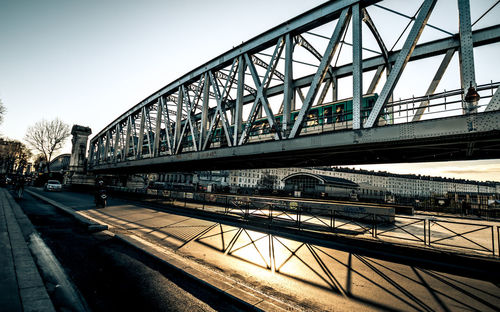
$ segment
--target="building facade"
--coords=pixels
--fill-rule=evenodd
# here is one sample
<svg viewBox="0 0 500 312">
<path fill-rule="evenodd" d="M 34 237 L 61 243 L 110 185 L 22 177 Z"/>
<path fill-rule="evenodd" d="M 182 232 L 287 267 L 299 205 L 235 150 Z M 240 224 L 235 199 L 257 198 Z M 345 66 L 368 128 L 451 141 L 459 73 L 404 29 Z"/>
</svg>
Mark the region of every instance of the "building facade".
<svg viewBox="0 0 500 312">
<path fill-rule="evenodd" d="M 229 182 L 231 187 L 244 187 L 253 188 L 258 187 L 258 184 L 263 175 L 268 174 L 276 177 L 275 189 L 284 189 L 284 178 L 292 174 L 300 172 L 329 176 L 346 179 L 361 185 L 361 184 L 370 185 L 380 189 L 384 189 L 393 194 L 404 197 L 415 197 L 444 196 L 448 193 L 471 193 L 500 194 L 500 182 L 483 182 L 468 180 L 416 175 L 404 175 L 385 172 L 379 172 L 337 167 L 322 167 L 320 168 L 285 168 L 269 169 L 235 170 L 229 171 Z"/>
<path fill-rule="evenodd" d="M 240 188 L 261 188 L 265 176 L 269 180 L 274 181 L 273 189 L 285 190 L 285 178 L 292 174 L 299 173 L 305 173 L 345 179 L 360 185 L 365 189 L 383 190 L 397 196 L 413 198 L 436 196 L 446 196 L 451 193 L 460 194 L 479 194 L 500 195 L 500 182 L 482 182 L 478 181 L 427 176 L 406 174 L 407 175 L 354 169 L 339 167 L 322 167 L 318 168 L 283 168 L 239 170 L 203 172 L 165 173 L 159 174 L 158 181 L 164 182 L 200 185 L 212 185 L 215 189 L 228 187 L 232 190 Z"/>
</svg>

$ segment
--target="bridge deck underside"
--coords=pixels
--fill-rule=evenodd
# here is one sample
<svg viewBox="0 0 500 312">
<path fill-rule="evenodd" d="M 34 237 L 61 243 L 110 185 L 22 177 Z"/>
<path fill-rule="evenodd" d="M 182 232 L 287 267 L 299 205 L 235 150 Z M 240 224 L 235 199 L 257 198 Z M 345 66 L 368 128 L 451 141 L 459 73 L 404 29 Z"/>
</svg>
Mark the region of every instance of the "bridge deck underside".
<svg viewBox="0 0 500 312">
<path fill-rule="evenodd" d="M 92 168 L 94 172 L 122 173 L 145 172 L 156 172 L 250 168 L 258 168 L 329 165 L 351 165 L 358 164 L 416 162 L 462 160 L 489 159 L 500 158 L 500 110 L 468 116 L 453 117 L 353 131 L 344 131 L 305 136 L 289 140 L 264 142 L 235 147 L 214 149 L 205 151 L 112 163 L 102 163 Z"/>
</svg>

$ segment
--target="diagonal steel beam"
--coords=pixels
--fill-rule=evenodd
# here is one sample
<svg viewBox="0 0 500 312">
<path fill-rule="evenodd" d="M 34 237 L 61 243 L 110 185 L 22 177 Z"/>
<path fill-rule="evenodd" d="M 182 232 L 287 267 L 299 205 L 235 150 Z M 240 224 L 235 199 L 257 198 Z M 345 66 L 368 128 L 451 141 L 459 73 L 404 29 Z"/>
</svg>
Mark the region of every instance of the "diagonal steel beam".
<svg viewBox="0 0 500 312">
<path fill-rule="evenodd" d="M 226 102 L 232 84 L 233 83 L 226 79 L 226 84 L 223 89 L 221 95 L 217 80 L 213 76 L 210 71 L 209 78 L 216 98 L 217 106 L 215 115 L 219 115 L 220 121 L 221 121 L 225 136 L 229 146 L 232 146 L 231 136 L 232 137 L 230 132 L 231 130 L 229 126 L 228 121 L 226 114 L 226 110 L 224 107 L 224 103 Z M 230 72 L 230 77 L 236 73 L 237 58 L 233 62 Z M 210 128 L 210 131 L 214 131 L 215 129 Z"/>
<path fill-rule="evenodd" d="M 305 115 L 309 110 L 323 80 L 329 67 L 339 43 L 342 33 L 344 32 L 350 17 L 350 8 L 345 8 L 342 12 L 338 20 L 330 41 L 327 47 L 317 71 L 312 81 L 304 103 L 292 128 L 289 138 L 295 138 L 300 132 L 302 128 Z"/>
<path fill-rule="evenodd" d="M 487 112 L 489 111 L 500 110 L 500 87 L 498 87 L 491 99 L 485 110 Z"/>
<path fill-rule="evenodd" d="M 313 45 L 312 45 L 301 35 L 297 35 L 295 38 L 296 43 L 300 46 L 301 46 L 311 53 L 318 61 L 321 61 L 322 57 L 322 55 L 315 49 Z M 333 70 L 333 66 L 329 65 L 328 70 L 329 78 L 333 78 L 334 76 Z"/>
<path fill-rule="evenodd" d="M 452 48 L 446 53 L 444 58 L 441 63 L 425 95 L 432 95 L 435 91 L 443 76 L 456 50 Z M 421 118 L 426 108 L 429 104 L 428 100 L 421 102 L 421 103 L 411 122 L 419 121 Z"/>
<path fill-rule="evenodd" d="M 268 87 L 273 73 L 275 69 L 282 51 L 283 49 L 283 38 L 280 38 L 277 43 L 270 62 L 271 62 L 267 69 L 262 81 L 261 82 L 255 67 L 248 54 L 245 54 L 245 59 L 257 89 L 257 94 L 248 118 L 246 126 L 239 141 L 239 145 L 241 145 L 247 140 L 250 129 L 256 117 L 256 113 L 260 107 L 263 107 L 266 112 L 266 114 L 270 128 L 277 130 L 274 116 L 268 102 L 267 97 L 263 94 Z M 279 131 L 276 131 L 275 135 L 275 139 L 279 139 L 280 135 Z"/>
<path fill-rule="evenodd" d="M 369 94 L 374 93 L 377 86 L 379 82 L 383 72 L 385 68 L 385 65 L 379 65 L 370 84 L 370 85 L 367 90 L 367 94 Z"/>
<path fill-rule="evenodd" d="M 183 103 L 184 99 L 184 98 L 181 93 L 181 86 L 179 86 L 178 91 L 179 96 L 177 98 L 176 118 L 175 125 L 175 130 L 173 140 L 174 138 L 174 142 L 173 146 L 177 146 L 179 141 L 180 141 L 182 128 L 181 129 Z"/>
<path fill-rule="evenodd" d="M 235 106 L 234 126 L 233 135 L 234 137 L 233 144 L 235 147 L 238 143 L 238 140 L 241 133 L 242 122 L 243 102 L 244 97 L 245 77 L 245 73 L 247 65 L 243 56 L 238 56 L 238 76 L 237 93 Z"/>
<path fill-rule="evenodd" d="M 435 5 L 437 0 L 425 0 L 421 7 L 420 11 L 417 16 L 405 42 L 393 66 L 385 84 L 369 116 L 364 125 L 365 128 L 371 128 L 378 119 L 381 112 L 382 107 L 386 104 L 388 99 L 392 93 L 408 61 L 425 26 Z"/>
<path fill-rule="evenodd" d="M 201 118 L 200 130 L 199 145 L 199 150 L 203 150 L 205 149 L 205 145 L 203 143 L 206 136 L 209 130 L 209 105 L 208 107 L 209 101 L 209 82 L 208 73 L 204 73 L 203 76 L 203 95 Z"/>
<path fill-rule="evenodd" d="M 158 100 L 156 115 L 156 120 L 155 133 L 153 147 L 153 157 L 155 157 L 159 156 L 160 148 L 160 136 L 162 119 L 163 111 L 163 97 L 160 97 Z"/>
<path fill-rule="evenodd" d="M 181 133 L 180 140 L 177 145 L 176 150 L 176 155 L 181 149 L 182 143 L 185 137 L 185 133 L 188 126 L 190 128 L 191 136 L 193 141 L 193 145 L 196 151 L 198 150 L 197 146 L 197 142 L 195 134 L 195 130 L 193 128 L 193 114 L 192 114 L 195 107 L 194 103 L 192 102 L 190 98 L 189 93 L 184 86 L 181 86 L 181 92 L 180 96 L 184 96 L 185 107 L 186 105 L 187 116 L 184 123 L 184 126 Z"/>
<path fill-rule="evenodd" d="M 141 158 L 142 156 L 143 143 L 144 137 L 145 121 L 146 107 L 143 107 L 141 111 L 141 115 L 140 124 L 139 130 L 138 141 L 137 158 Z"/>
<path fill-rule="evenodd" d="M 114 149 L 112 162 L 116 162 L 117 160 L 117 153 L 118 153 L 121 136 L 121 124 L 119 123 L 117 123 L 115 129 L 115 130 Z"/>
<path fill-rule="evenodd" d="M 172 112 L 168 109 L 168 103 L 167 105 L 168 98 L 163 97 L 163 102 L 165 106 L 163 110 L 164 112 L 164 122 L 166 130 L 166 138 L 168 149 L 168 151 L 170 155 L 174 154 L 173 150 L 174 148 L 174 133 L 172 132 L 173 128 L 172 130 L 173 123 L 170 116 L 171 116 Z M 176 100 L 177 102 L 177 97 Z"/>
<path fill-rule="evenodd" d="M 151 158 L 152 154 L 153 146 L 152 147 L 152 143 L 153 145 L 151 136 L 153 133 L 152 124 L 150 111 L 153 109 L 153 106 L 150 106 L 150 108 L 146 110 L 147 123 L 148 129 L 147 133 L 148 145 L 148 152 Z"/>
<path fill-rule="evenodd" d="M 106 141 L 104 149 L 105 149 L 104 154 L 104 160 L 107 161 L 109 160 L 110 150 L 111 145 L 110 142 L 110 131 L 108 130 L 106 134 Z"/>
<path fill-rule="evenodd" d="M 388 64 L 389 54 L 384 42 L 373 21 L 367 11 L 366 8 L 362 8 L 363 18 L 363 19 L 365 23 L 372 33 L 382 53 L 382 55 L 386 63 L 387 66 Z"/>
<path fill-rule="evenodd" d="M 132 135 L 132 117 L 130 114 L 127 119 L 127 127 L 126 136 L 125 153 L 123 153 L 122 158 L 122 160 L 125 160 L 128 155 L 128 152 L 131 146 L 134 152 L 134 145 Z"/>
</svg>

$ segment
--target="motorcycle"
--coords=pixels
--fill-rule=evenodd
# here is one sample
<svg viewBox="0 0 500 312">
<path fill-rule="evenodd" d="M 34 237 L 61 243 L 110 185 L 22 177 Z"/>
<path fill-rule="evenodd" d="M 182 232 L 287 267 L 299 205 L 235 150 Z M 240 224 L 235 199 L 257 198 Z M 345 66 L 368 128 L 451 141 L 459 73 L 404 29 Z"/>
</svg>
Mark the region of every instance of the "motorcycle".
<svg viewBox="0 0 500 312">
<path fill-rule="evenodd" d="M 105 208 L 107 203 L 107 197 L 106 190 L 100 190 L 96 195 L 95 200 L 95 204 L 97 208 L 100 207 Z"/>
</svg>

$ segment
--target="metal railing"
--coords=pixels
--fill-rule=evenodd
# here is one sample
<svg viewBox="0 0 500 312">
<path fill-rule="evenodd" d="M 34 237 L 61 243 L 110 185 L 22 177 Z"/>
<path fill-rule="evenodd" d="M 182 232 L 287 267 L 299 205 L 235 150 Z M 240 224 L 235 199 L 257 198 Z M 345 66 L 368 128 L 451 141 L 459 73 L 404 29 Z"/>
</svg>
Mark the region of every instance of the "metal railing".
<svg viewBox="0 0 500 312">
<path fill-rule="evenodd" d="M 480 224 L 440 220 L 435 220 L 429 219 L 428 235 L 429 237 L 428 246 L 438 246 L 458 248 L 466 250 L 490 253 L 495 256 L 494 241 L 494 225 Z M 431 228 L 434 225 L 444 232 L 440 237 L 433 239 Z M 491 234 L 491 242 L 488 238 L 487 243 L 480 241 L 482 240 L 477 234 L 485 231 Z M 453 244 L 449 243 L 450 240 L 455 238 L 459 239 L 463 244 Z M 497 227 L 497 233 L 498 231 L 498 225 Z"/>
<path fill-rule="evenodd" d="M 398 216 L 396 222 L 392 223 L 385 222 L 380 219 L 381 223 L 377 222 L 376 224 L 374 237 L 381 239 L 386 238 L 397 240 L 401 240 L 414 242 L 419 243 L 426 245 L 427 241 L 427 223 L 425 219 L 418 218 L 412 217 L 406 217 Z M 411 231 L 412 228 L 419 227 L 421 226 L 423 229 L 422 234 L 420 234 L 416 231 Z"/>
<path fill-rule="evenodd" d="M 423 247 L 452 250 L 456 252 L 474 252 L 479 255 L 492 255 L 500 258 L 500 248 L 495 247 L 495 228 L 496 226 L 497 246 L 500 246 L 500 226 L 495 225 L 432 219 L 403 216 L 393 216 L 355 211 L 343 211 L 332 209 L 312 209 L 308 207 L 308 202 L 277 200 L 258 201 L 246 196 L 162 190 L 148 190 L 148 194 L 140 193 L 160 203 L 188 209 L 201 210 L 211 213 L 220 214 L 241 220 L 261 222 L 266 226 L 281 226 L 291 228 L 295 228 L 300 231 L 317 231 L 328 233 L 351 235 L 364 235 L 390 243 L 406 243 Z"/>
</svg>

